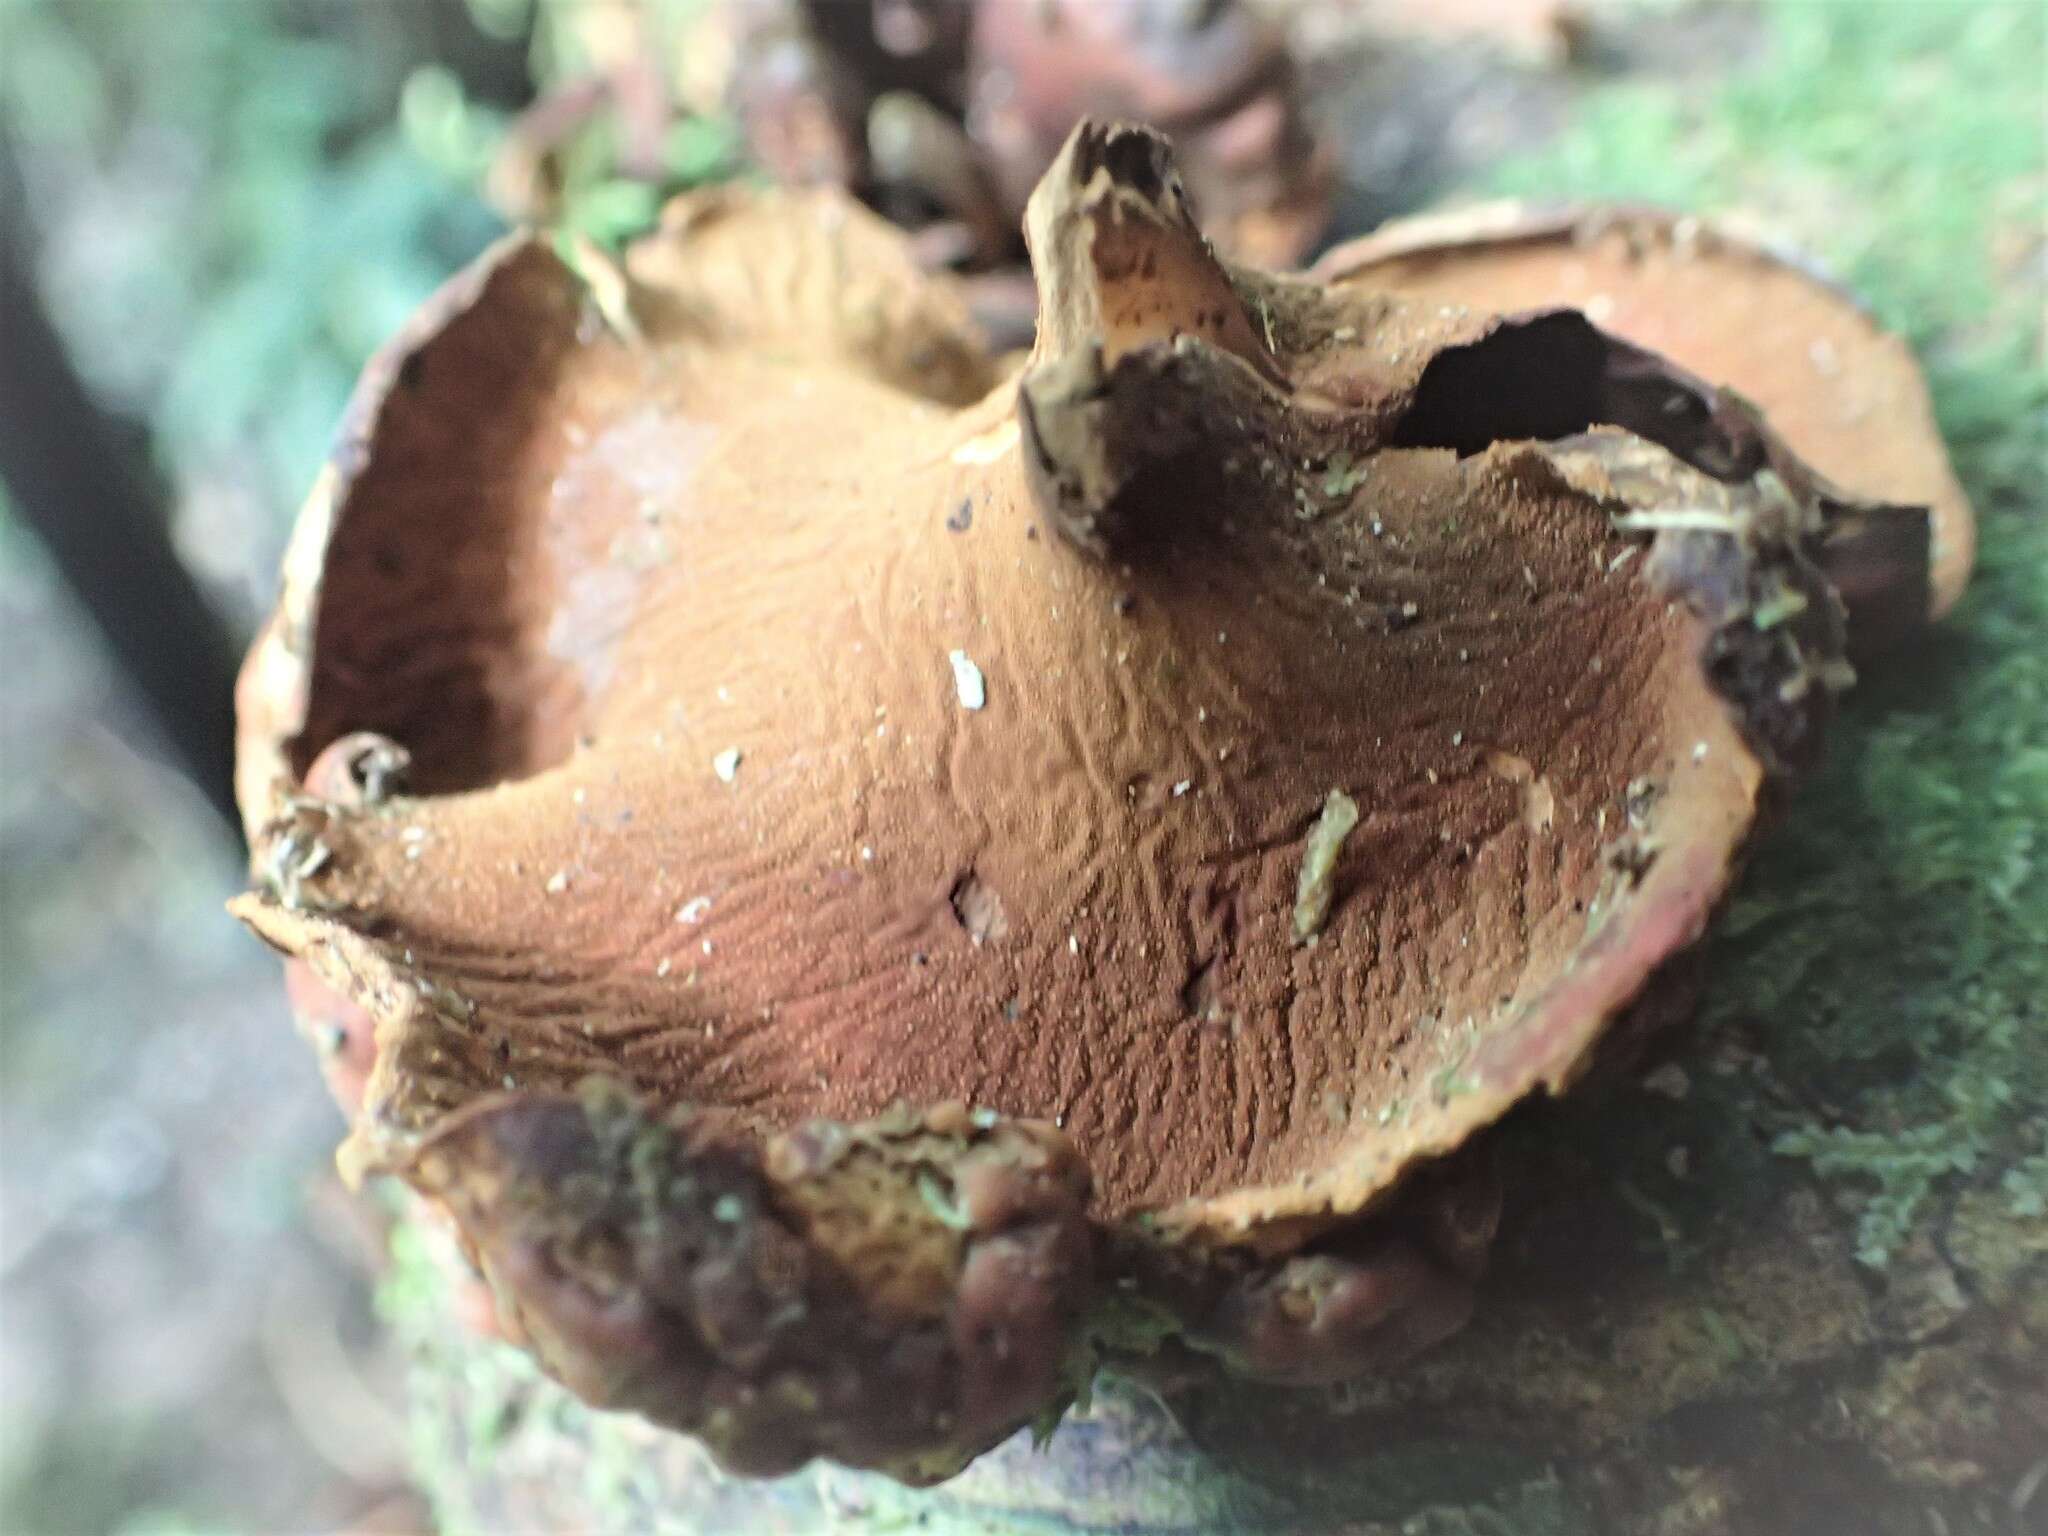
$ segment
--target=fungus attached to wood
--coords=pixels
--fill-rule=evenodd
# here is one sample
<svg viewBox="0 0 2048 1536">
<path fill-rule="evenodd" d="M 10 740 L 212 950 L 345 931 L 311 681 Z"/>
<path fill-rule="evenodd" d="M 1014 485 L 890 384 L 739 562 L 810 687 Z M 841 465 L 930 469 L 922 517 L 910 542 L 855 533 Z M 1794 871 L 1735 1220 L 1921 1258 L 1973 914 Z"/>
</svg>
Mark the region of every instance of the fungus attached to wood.
<svg viewBox="0 0 2048 1536">
<path fill-rule="evenodd" d="M 1474 1139 L 1520 1099 L 1571 1085 L 1610 1032 L 1679 1011 L 1698 939 L 1849 675 L 1830 541 L 1876 517 L 1925 550 L 1924 512 L 1842 491 L 1795 458 L 1748 404 L 1567 310 L 1497 316 L 1347 281 L 1277 278 L 1221 264 L 1197 233 L 1163 142 L 1143 129 L 1082 125 L 1034 195 L 1026 222 L 1041 292 L 1038 344 L 1016 377 L 998 377 L 949 286 L 921 275 L 898 239 L 838 194 L 702 193 L 680 201 L 599 297 L 540 240 L 512 239 L 455 282 L 373 367 L 292 544 L 282 600 L 243 674 L 240 787 L 260 884 L 235 910 L 375 1027 L 344 1166 L 397 1175 L 451 1212 L 510 1332 L 582 1395 L 697 1434 L 732 1468 L 773 1473 L 818 1455 L 931 1481 L 1069 1398 L 1099 1360 L 1150 1347 L 1265 1380 L 1326 1382 L 1385 1367 L 1460 1326 L 1494 1226 L 1499 1191 Z M 1926 615 L 1924 568 L 1874 592 Z"/>
</svg>

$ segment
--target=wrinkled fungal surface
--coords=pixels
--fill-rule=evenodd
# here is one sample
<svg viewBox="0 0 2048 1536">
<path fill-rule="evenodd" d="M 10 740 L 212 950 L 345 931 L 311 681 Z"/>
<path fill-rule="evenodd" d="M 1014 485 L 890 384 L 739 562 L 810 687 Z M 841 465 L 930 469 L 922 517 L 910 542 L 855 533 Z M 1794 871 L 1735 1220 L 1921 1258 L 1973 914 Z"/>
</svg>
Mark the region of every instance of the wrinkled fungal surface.
<svg viewBox="0 0 2048 1536">
<path fill-rule="evenodd" d="M 1082 125 L 1029 205 L 1041 325 L 1021 372 L 998 377 L 953 291 L 842 194 L 701 193 L 615 268 L 520 236 L 457 279 L 372 367 L 292 544 L 281 601 L 242 679 L 240 780 L 257 884 L 236 912 L 308 973 L 298 992 L 355 1108 L 344 1167 L 398 1175 L 451 1214 L 508 1330 L 581 1394 L 699 1434 L 731 1468 L 770 1473 L 819 1455 L 928 1482 L 1071 1398 L 1099 1362 L 1325 1382 L 1392 1365 L 1463 1323 L 1502 1198 L 1481 1132 L 1520 1099 L 1573 1084 L 1597 1054 L 1685 1011 L 1699 939 L 1764 817 L 1816 750 L 1856 627 L 1927 614 L 1926 515 L 1879 482 L 1843 489 L 1797 459 L 1747 402 L 1562 308 L 1493 313 L 1353 280 L 1272 277 L 1220 263 L 1197 232 L 1163 141 L 1143 129 Z M 1909 551 L 1845 611 L 1828 556 L 1874 527 Z"/>
</svg>

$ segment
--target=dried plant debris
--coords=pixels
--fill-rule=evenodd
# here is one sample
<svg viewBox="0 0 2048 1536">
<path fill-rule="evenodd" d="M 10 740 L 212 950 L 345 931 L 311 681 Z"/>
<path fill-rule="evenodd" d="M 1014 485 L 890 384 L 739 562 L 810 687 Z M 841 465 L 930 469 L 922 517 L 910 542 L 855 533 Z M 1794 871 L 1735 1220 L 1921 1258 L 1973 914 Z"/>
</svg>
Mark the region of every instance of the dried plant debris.
<svg viewBox="0 0 2048 1536">
<path fill-rule="evenodd" d="M 1293 919 L 1296 940 L 1311 941 L 1319 934 L 1327 918 L 1334 894 L 1334 870 L 1344 841 L 1360 820 L 1357 803 L 1337 789 L 1331 791 L 1317 820 L 1309 833 L 1296 889 Z"/>
<path fill-rule="evenodd" d="M 1577 1080 L 1614 1022 L 1682 1013 L 1696 945 L 1784 786 L 1811 761 L 1848 667 L 1832 540 L 1881 516 L 1924 552 L 1925 515 L 1883 482 L 1862 502 L 1804 465 L 1749 403 L 1568 311 L 1493 313 L 1223 264 L 1196 229 L 1164 141 L 1144 129 L 1084 124 L 1046 175 L 1027 216 L 1044 320 L 1032 355 L 999 376 L 947 283 L 922 276 L 899 238 L 837 192 L 692 195 L 622 259 L 635 334 L 590 321 L 584 283 L 543 240 L 512 239 L 451 285 L 372 367 L 293 541 L 282 598 L 242 677 L 239 782 L 258 878 L 238 915 L 375 1026 L 343 1166 L 399 1175 L 451 1213 L 513 1332 L 578 1392 L 698 1434 L 733 1469 L 772 1473 L 815 1454 L 927 1482 L 1070 1399 L 1139 1307 L 1197 1368 L 1307 1383 L 1381 1370 L 1461 1325 L 1500 1205 L 1476 1139 L 1518 1100 Z M 1925 573 L 1863 590 L 1855 622 L 1926 615 Z"/>
</svg>

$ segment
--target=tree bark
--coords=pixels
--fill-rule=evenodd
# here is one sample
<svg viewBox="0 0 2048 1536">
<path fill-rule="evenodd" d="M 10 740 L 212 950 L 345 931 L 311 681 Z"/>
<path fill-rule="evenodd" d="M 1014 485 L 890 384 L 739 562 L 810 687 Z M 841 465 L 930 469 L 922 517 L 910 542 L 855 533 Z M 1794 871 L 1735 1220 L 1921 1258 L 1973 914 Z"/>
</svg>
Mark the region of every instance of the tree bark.
<svg viewBox="0 0 2048 1536">
<path fill-rule="evenodd" d="M 204 596 L 172 546 L 165 507 L 141 446 L 145 439 L 107 412 L 86 388 L 42 302 L 35 279 L 11 151 L 0 145 L 0 386 L 0 475 L 12 505 L 47 548 L 61 576 L 83 605 L 149 710 L 180 764 L 228 828 L 240 829 L 233 798 L 233 687 L 241 645 Z"/>
<path fill-rule="evenodd" d="M 1378 1381 L 1319 1391 L 1176 1383 L 1171 1361 L 1139 1366 L 1152 1385 L 1106 1379 L 1041 1452 L 1020 1435 L 949 1484 L 922 1493 L 827 1466 L 769 1484 L 723 1480 L 690 1443 L 632 1419 L 587 1411 L 511 1350 L 477 1341 L 454 1325 L 433 1286 L 412 1286 L 400 1319 L 418 1354 L 414 1409 L 421 1474 L 449 1532 L 536 1529 L 673 1532 L 1173 1533 L 1515 1533 L 1519 1536 L 2010 1533 L 2040 1529 L 2048 1494 L 2048 1225 L 1987 1178 L 1930 1213 L 1882 1271 L 1858 1261 L 1855 1216 L 1768 1152 L 1753 1128 L 1756 1100 L 1783 1091 L 1766 1066 L 1710 1039 L 1687 1054 L 1684 1082 L 1670 1071 L 1601 1100 L 1527 1110 L 1498 1133 L 1503 1162 L 1515 1171 L 1510 1220 L 1471 1328 L 1412 1366 Z"/>
</svg>

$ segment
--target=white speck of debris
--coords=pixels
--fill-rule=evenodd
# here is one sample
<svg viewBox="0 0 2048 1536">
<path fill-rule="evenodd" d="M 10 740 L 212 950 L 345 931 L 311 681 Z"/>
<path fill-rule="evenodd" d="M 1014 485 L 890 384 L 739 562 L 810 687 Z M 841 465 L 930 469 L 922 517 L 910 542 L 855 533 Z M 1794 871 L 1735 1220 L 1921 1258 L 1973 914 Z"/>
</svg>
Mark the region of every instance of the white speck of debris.
<svg viewBox="0 0 2048 1536">
<path fill-rule="evenodd" d="M 1198 707 L 1197 716 L 1198 723 L 1205 723 L 1208 717 L 1208 713 L 1205 707 Z"/>
<path fill-rule="evenodd" d="M 502 1077 L 502 1085 L 504 1089 L 509 1091 L 516 1088 L 516 1080 L 511 1074 L 507 1074 Z"/>
<path fill-rule="evenodd" d="M 666 957 L 659 961 L 655 969 L 656 976 L 660 978 L 668 977 L 672 969 L 672 961 Z"/>
<path fill-rule="evenodd" d="M 1219 644 L 1227 643 L 1227 631 L 1218 631 L 1217 639 Z"/>
<path fill-rule="evenodd" d="M 567 889 L 569 882 L 569 876 L 567 870 L 557 870 L 545 883 L 544 889 L 547 894 L 559 894 Z"/>
<path fill-rule="evenodd" d="M 1071 955 L 1079 955 L 1079 945 L 1077 935 L 1070 933 L 1068 940 L 1068 950 Z"/>
<path fill-rule="evenodd" d="M 1184 795 L 1192 788 L 1192 779 L 1183 779 L 1175 784 L 1172 793 L 1176 798 Z"/>
<path fill-rule="evenodd" d="M 742 754 L 739 748 L 727 748 L 714 756 L 712 760 L 713 771 L 722 782 L 730 784 L 734 782 Z"/>
<path fill-rule="evenodd" d="M 705 939 L 701 944 L 702 953 L 708 956 L 713 953 L 713 941 L 709 939 Z"/>
<path fill-rule="evenodd" d="M 1695 763 L 1703 762 L 1707 757 L 1709 750 L 1709 745 L 1705 740 L 1695 743 L 1692 752 L 1692 758 Z"/>
<path fill-rule="evenodd" d="M 1451 739 L 1453 747 L 1462 746 L 1464 738 L 1464 733 L 1460 730 L 1453 733 Z"/>
<path fill-rule="evenodd" d="M 860 856 L 863 861 L 872 861 L 874 857 L 874 851 L 871 846 L 863 845 L 860 850 Z"/>
<path fill-rule="evenodd" d="M 683 924 L 695 924 L 701 921 L 711 907 L 711 899 L 706 896 L 698 896 L 689 900 L 680 907 L 676 913 L 676 922 Z"/>
<path fill-rule="evenodd" d="M 583 805 L 587 799 L 587 789 L 579 787 L 572 792 L 572 802 L 577 805 Z"/>
<path fill-rule="evenodd" d="M 991 463 L 1016 448 L 1020 439 L 1020 426 L 1014 416 L 1006 419 L 995 428 L 967 441 L 955 449 L 951 455 L 953 463 L 965 465 L 983 465 Z"/>
<path fill-rule="evenodd" d="M 729 703 L 731 700 L 729 689 L 722 685 L 717 687 L 715 691 L 717 699 L 721 702 Z"/>
<path fill-rule="evenodd" d="M 976 711 L 982 709 L 986 702 L 986 685 L 981 669 L 961 650 L 955 649 L 948 653 L 959 703 L 965 710 Z"/>
</svg>

